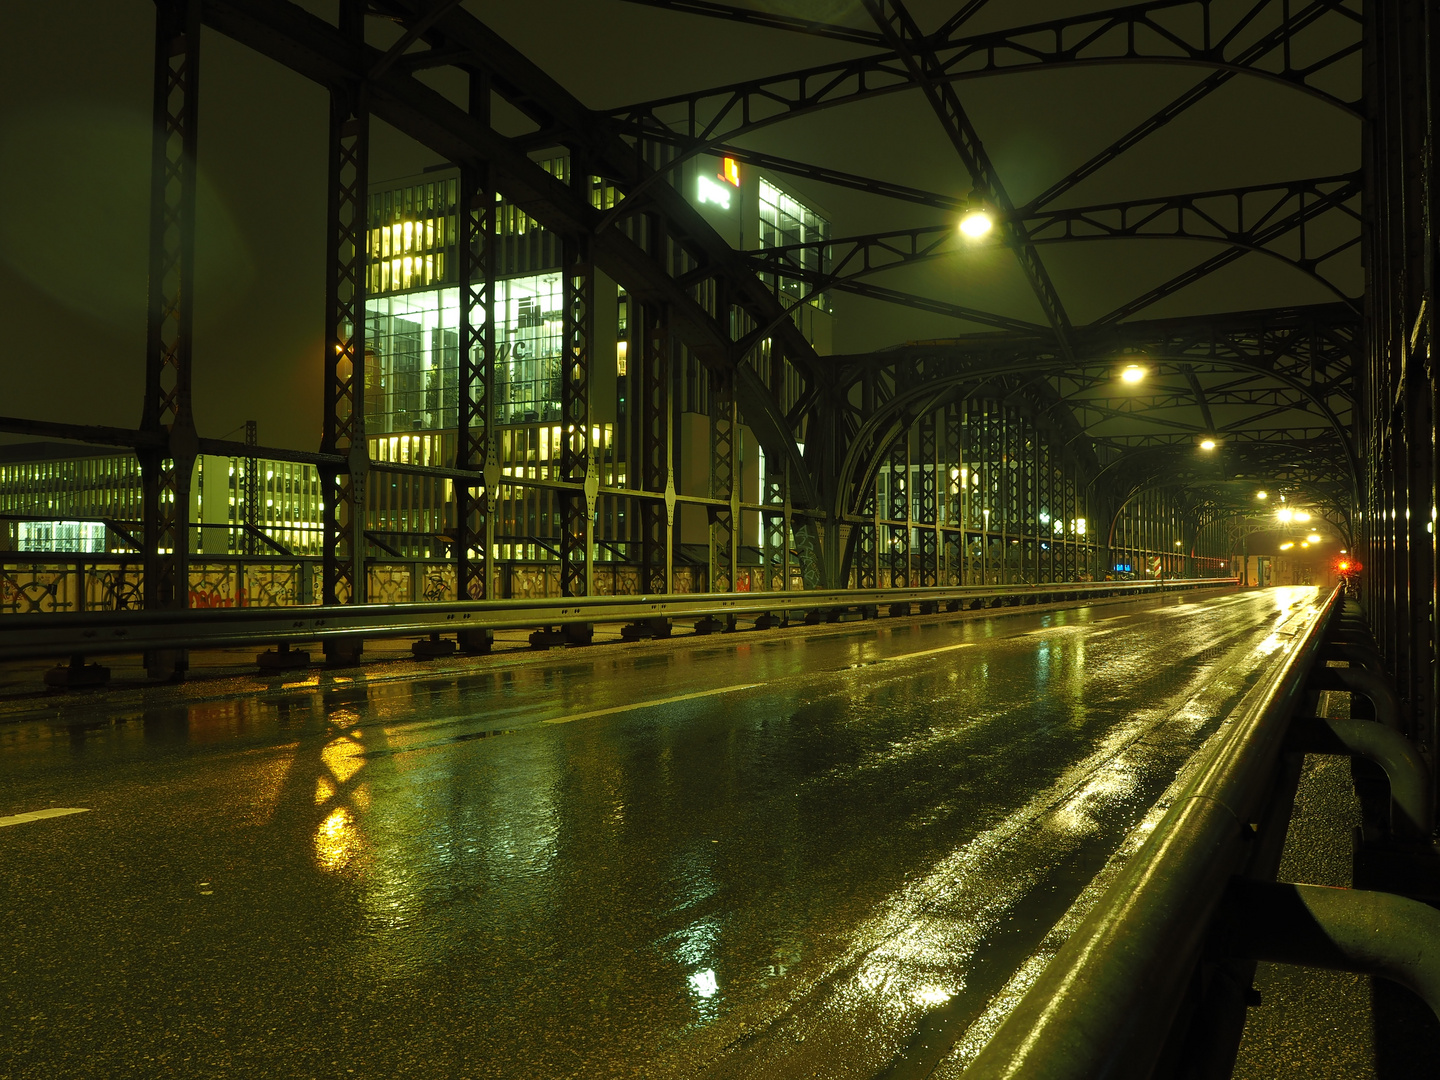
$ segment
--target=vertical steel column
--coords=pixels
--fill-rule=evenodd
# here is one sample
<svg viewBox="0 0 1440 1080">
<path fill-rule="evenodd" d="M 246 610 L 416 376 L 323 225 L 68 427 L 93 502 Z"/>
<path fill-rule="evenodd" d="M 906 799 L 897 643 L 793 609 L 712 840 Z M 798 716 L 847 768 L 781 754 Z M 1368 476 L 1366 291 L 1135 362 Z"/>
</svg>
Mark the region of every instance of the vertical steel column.
<svg viewBox="0 0 1440 1080">
<path fill-rule="evenodd" d="M 734 592 L 735 588 L 739 512 L 737 474 L 738 420 L 734 390 L 734 371 L 710 373 L 710 497 L 724 501 L 724 506 L 712 505 L 706 507 L 709 520 L 709 592 Z"/>
<path fill-rule="evenodd" d="M 1015 579 L 1011 566 L 1010 543 L 1017 514 L 1017 494 L 1016 490 L 1017 470 L 1010 467 L 1014 461 L 1014 426 L 1010 407 L 1002 402 L 999 409 L 1000 449 L 998 464 L 1000 472 L 1000 550 L 1000 584 L 1012 584 Z"/>
<path fill-rule="evenodd" d="M 883 587 L 896 588 L 908 587 L 910 582 L 910 512 L 909 477 L 911 432 L 907 427 L 889 446 L 889 476 L 888 497 L 885 515 L 889 520 L 886 530 L 885 551 L 890 580 Z"/>
<path fill-rule="evenodd" d="M 919 585 L 923 587 L 939 585 L 939 553 L 941 536 L 938 494 L 938 479 L 939 467 L 935 412 L 928 412 L 920 418 L 918 428 L 919 488 L 918 538 L 920 547 L 918 563 Z"/>
<path fill-rule="evenodd" d="M 639 459 L 640 487 L 654 495 L 634 499 L 641 532 L 641 590 L 647 593 L 668 593 L 671 589 L 671 560 L 670 527 L 674 503 L 673 478 L 670 471 L 671 415 L 671 342 L 667 310 L 661 305 L 645 303 L 639 305 L 642 352 L 635 408 L 639 421 L 639 437 L 634 444 Z"/>
<path fill-rule="evenodd" d="M 491 564 L 495 548 L 495 516 L 501 470 L 490 419 L 494 397 L 494 363 L 496 340 L 495 284 L 497 198 L 489 163 L 462 164 L 458 207 L 459 235 L 460 348 L 459 352 L 456 468 L 484 476 L 483 484 L 460 479 L 454 484 L 456 500 L 455 544 L 457 599 L 482 601 L 491 595 Z M 487 72 L 470 72 L 470 115 L 489 126 L 491 81 Z"/>
<path fill-rule="evenodd" d="M 760 520 L 764 582 L 762 587 L 769 591 L 789 590 L 790 586 L 791 518 L 792 508 L 789 503 L 788 462 L 784 458 L 774 459 L 776 455 L 763 455 L 763 474 L 759 478 L 761 490 L 760 502 L 769 509 L 762 511 Z M 769 350 L 766 371 L 770 393 L 783 406 L 789 403 L 784 395 L 786 362 L 782 354 L 772 345 Z"/>
<path fill-rule="evenodd" d="M 765 565 L 765 589 L 772 591 L 788 590 L 790 586 L 790 543 L 788 523 L 790 512 L 788 502 L 787 465 L 785 461 L 772 461 L 772 455 L 767 455 L 764 460 L 763 501 L 766 506 L 775 508 L 764 512 L 762 521 Z"/>
<path fill-rule="evenodd" d="M 950 478 L 947 487 L 947 523 L 950 527 L 945 550 L 945 582 L 954 585 L 964 583 L 966 534 L 966 492 L 969 477 L 964 446 L 962 403 L 952 401 L 946 405 L 944 413 L 947 474 Z"/>
<path fill-rule="evenodd" d="M 562 238 L 562 272 L 564 295 L 561 388 L 561 480 L 576 487 L 558 493 L 561 522 L 560 551 L 561 592 L 565 596 L 588 596 L 593 572 L 595 502 L 598 491 L 598 477 L 592 445 L 590 376 L 594 334 L 594 271 L 588 234 L 572 234 Z M 589 201 L 591 184 L 588 168 L 572 151 L 569 178 L 572 189 L 582 201 Z"/>
<path fill-rule="evenodd" d="M 981 504 L 978 508 L 981 544 L 980 584 L 991 584 L 993 554 L 991 548 L 991 533 L 990 522 L 995 512 L 995 492 L 1000 467 L 996 459 L 993 403 L 987 401 L 979 404 L 978 414 L 972 411 L 972 416 L 979 420 L 980 449 L 973 468 L 979 471 L 981 478 L 979 494 Z"/>
<path fill-rule="evenodd" d="M 140 429 L 156 441 L 140 452 L 144 557 L 143 599 L 146 609 L 188 608 L 191 535 L 191 483 L 199 445 L 192 412 L 192 344 L 200 14 L 199 0 L 157 0 L 154 66 L 145 398 Z M 186 668 L 183 652 L 148 658 L 152 675 L 172 676 Z"/>
<path fill-rule="evenodd" d="M 364 426 L 364 393 L 368 362 L 366 345 L 365 280 L 367 222 L 366 203 L 369 136 L 369 119 L 362 86 L 331 89 L 328 146 L 329 165 L 326 252 L 325 402 L 321 452 L 345 457 L 346 466 L 322 468 L 322 512 L 324 536 L 322 601 L 327 604 L 366 602 L 367 586 L 365 567 L 368 455 Z M 364 0 L 340 0 L 339 24 L 342 34 L 358 51 L 364 46 Z"/>
<path fill-rule="evenodd" d="M 258 421 L 247 420 L 245 426 L 245 442 L 247 454 L 243 464 L 244 471 L 242 495 L 243 502 L 242 523 L 242 544 L 240 550 L 249 556 L 257 553 L 258 539 L 256 532 L 259 527 L 259 495 L 258 474 L 259 462 L 254 450 L 258 445 Z"/>
<path fill-rule="evenodd" d="M 860 509 L 863 520 L 853 526 L 856 536 L 854 547 L 855 585 L 857 589 L 873 589 L 878 587 L 880 559 L 881 536 L 879 523 L 878 476 L 877 470 L 877 480 L 869 485 Z M 861 413 L 865 416 L 873 415 L 876 407 L 875 376 L 867 373 L 861 382 Z"/>
</svg>

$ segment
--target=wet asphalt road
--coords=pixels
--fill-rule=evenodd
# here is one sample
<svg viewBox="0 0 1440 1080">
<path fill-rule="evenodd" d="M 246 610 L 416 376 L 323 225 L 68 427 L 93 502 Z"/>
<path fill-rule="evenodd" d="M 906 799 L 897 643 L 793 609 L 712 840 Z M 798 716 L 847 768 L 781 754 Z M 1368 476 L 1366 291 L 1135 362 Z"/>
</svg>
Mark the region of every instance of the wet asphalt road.
<svg viewBox="0 0 1440 1080">
<path fill-rule="evenodd" d="M 59 721 L 0 724 L 0 818 L 55 806 L 88 812 L 0 826 L 1 906 L 9 946 L 0 968 L 0 1077 L 229 1076 L 282 1077 L 895 1078 L 956 1075 L 996 1011 L 986 1005 L 1054 935 L 1051 928 L 1135 830 L 1182 765 L 1251 684 L 1284 655 L 1283 625 L 1316 591 L 1298 588 L 1157 599 L 1053 612 L 714 637 L 503 658 L 407 678 L 320 676 L 287 688 L 254 680 L 68 699 Z"/>
</svg>

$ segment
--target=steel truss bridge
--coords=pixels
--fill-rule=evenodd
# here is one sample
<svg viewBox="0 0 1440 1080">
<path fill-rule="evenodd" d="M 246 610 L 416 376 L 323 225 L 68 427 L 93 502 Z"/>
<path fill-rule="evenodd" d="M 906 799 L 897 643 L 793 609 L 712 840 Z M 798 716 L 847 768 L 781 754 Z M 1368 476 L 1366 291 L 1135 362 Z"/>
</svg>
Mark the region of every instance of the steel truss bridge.
<svg viewBox="0 0 1440 1080">
<path fill-rule="evenodd" d="M 703 515 L 709 554 L 684 589 L 897 587 L 1051 582 L 1102 577 L 1112 565 L 1143 566 L 1166 576 L 1229 571 L 1229 519 L 1253 513 L 1256 486 L 1306 499 L 1345 545 L 1354 545 L 1363 478 L 1355 441 L 1364 298 L 1345 291 L 1356 278 L 1366 180 L 1360 171 L 1078 205 L 1069 196 L 1231 81 L 1266 80 L 1323 103 L 1346 121 L 1366 114 L 1357 72 L 1366 37 L 1359 9 L 1338 2 L 1152 2 L 1002 30 L 973 31 L 976 3 L 924 31 L 903 4 L 867 3 L 869 26 L 825 24 L 722 3 L 648 3 L 653 8 L 845 43 L 847 60 L 619 107 L 590 108 L 458 2 L 343 2 L 334 24 L 282 0 L 157 4 L 148 348 L 142 419 L 135 431 L 6 418 L 6 431 L 132 449 L 143 477 L 140 521 L 121 524 L 140 551 L 106 594 L 150 610 L 186 607 L 195 594 L 190 479 L 197 454 L 299 462 L 319 469 L 323 493 L 323 573 L 296 597 L 336 605 L 397 597 L 384 566 L 400 553 L 366 514 L 367 487 L 436 479 L 454 485 L 453 518 L 431 544 L 447 564 L 410 570 L 427 599 L 483 600 L 508 595 L 496 543 L 527 538 L 554 553 L 558 594 L 581 597 L 602 589 L 664 594 L 679 590 L 681 515 Z M 190 402 L 201 28 L 230 38 L 327 89 L 330 100 L 323 435 L 318 448 L 291 449 L 220 440 L 197 431 Z M 460 365 L 454 460 L 426 466 L 370 459 L 364 431 L 366 208 L 371 120 L 390 124 L 460 170 Z M 996 214 L 993 243 L 1014 258 L 1039 322 L 882 284 L 919 265 L 956 256 L 961 193 L 928 191 L 753 150 L 751 135 L 832 109 L 923 96 L 970 195 Z M 961 100 L 968 81 L 1046 68 L 1183 63 L 1199 81 L 1018 207 Z M 495 401 L 495 298 L 503 245 L 496 207 L 510 205 L 557 239 L 564 291 L 560 453 L 546 476 L 517 477 L 500 468 Z M 828 238 L 823 242 L 734 251 L 676 186 L 686 163 L 712 153 L 805 182 L 863 193 L 875 207 L 921 207 L 934 225 Z M 1191 240 L 1205 258 L 1085 324 L 1073 321 L 1041 255 L 1059 244 Z M 791 316 L 821 292 L 954 317 L 960 335 L 858 355 L 820 355 Z M 630 301 L 630 463 L 623 483 L 599 466 L 592 403 L 598 352 L 610 346 L 593 298 L 597 271 L 620 283 Z M 1325 301 L 1155 321 L 1141 315 L 1245 257 L 1321 287 Z M 698 360 L 708 378 L 709 486 L 699 493 L 678 486 L 677 370 Z M 559 520 L 553 537 L 517 537 L 496 509 L 499 494 L 526 486 L 550 492 Z M 738 457 L 742 425 L 764 448 L 765 473 L 742 499 Z M 420 75 L 442 65 L 465 74 L 469 98 L 461 104 L 427 86 Z M 629 508 L 623 528 L 597 533 L 597 501 L 615 496 Z M 1115 382 L 1123 358 L 1143 357 L 1152 375 L 1139 389 Z M 501 104 L 524 115 L 532 131 L 502 136 L 490 115 Z M 758 518 L 760 543 L 745 551 L 742 515 Z M 563 180 L 539 162 L 559 153 L 572 163 Z M 50 587 L 31 574 L 11 592 L 32 594 Z M 1203 459 L 1188 451 L 1209 436 L 1221 446 Z"/>
<path fill-rule="evenodd" d="M 1435 370 L 1440 10 L 1422 0 L 1150 0 L 1047 21 L 1003 23 L 1031 6 L 954 0 L 940 18 L 917 18 L 902 0 L 862 0 L 838 23 L 717 0 L 618 0 L 703 30 L 709 20 L 834 44 L 834 61 L 627 104 L 584 103 L 460 0 L 340 0 L 334 22 L 287 0 L 156 0 L 148 329 L 139 426 L 131 429 L 3 417 L 6 432 L 134 451 L 144 480 L 128 584 L 98 606 L 144 608 L 161 672 L 179 662 L 197 566 L 189 484 L 197 454 L 312 464 L 322 475 L 324 540 L 301 636 L 322 637 L 327 608 L 347 631 L 375 611 L 377 571 L 393 553 L 366 520 L 367 488 L 399 477 L 450 481 L 456 498 L 443 556 L 412 572 L 442 582 L 432 594 L 410 580 L 408 600 L 432 601 L 394 624 L 434 632 L 471 604 L 519 626 L 497 564 L 500 490 L 534 485 L 555 495 L 557 592 L 534 620 L 560 624 L 608 606 L 642 622 L 675 600 L 683 515 L 703 516 L 709 544 L 699 588 L 738 597 L 746 514 L 760 521 L 758 589 L 780 598 L 736 610 L 805 610 L 808 589 L 829 607 L 947 599 L 1091 581 L 1120 559 L 1156 560 L 1170 578 L 1229 572 L 1238 539 L 1259 526 L 1256 489 L 1301 503 L 1364 564 L 1359 593 L 1377 635 L 1379 673 L 1394 681 L 1395 728 L 1432 764 L 1440 670 Z M 225 440 L 197 430 L 192 407 L 195 232 L 202 32 L 227 38 L 325 89 L 329 97 L 325 291 L 321 442 L 299 449 Z M 370 127 L 378 119 L 459 168 L 460 387 L 453 460 L 425 465 L 372 460 L 366 445 L 364 361 Z M 1022 202 L 1013 195 L 966 100 L 978 84 L 1053 70 L 1179 66 L 1192 84 Z M 495 405 L 496 313 L 504 205 L 558 239 L 563 296 L 560 449 L 550 475 L 527 478 L 502 473 Z M 1172 124 L 1246 88 L 1302 97 L 1335 118 L 1339 164 L 1314 175 L 1254 175 L 1231 187 L 1092 195 L 1129 168 Z M 719 235 L 678 182 L 689 164 L 719 155 L 815 190 L 842 191 L 875 211 L 821 241 L 738 250 Z M 771 152 L 765 136 L 852 107 L 874 111 L 920 100 L 933 116 L 933 153 L 953 162 L 957 185 L 939 192 Z M 629 300 L 630 469 L 620 483 L 600 470 L 591 400 L 611 331 L 597 317 L 597 274 L 620 284 Z M 1143 240 L 1194 251 L 1186 265 L 1083 320 L 1056 265 L 1073 251 L 1130 252 Z M 951 319 L 956 332 L 862 351 L 817 352 L 796 316 L 823 293 L 857 307 Z M 914 284 L 965 250 L 956 219 L 982 205 L 995 219 L 988 243 L 1024 283 L 1020 302 L 994 306 Z M 709 488 L 698 494 L 677 487 L 677 371 L 697 361 L 708 383 Z M 1264 268 L 1233 309 L 1168 315 L 1239 265 Z M 759 493 L 743 499 L 738 455 L 743 427 L 765 450 Z M 629 507 L 623 534 L 597 534 L 597 500 L 615 497 Z M 84 618 L 56 615 L 54 652 L 78 651 Z M 437 92 L 423 76 L 442 67 L 465 76 L 465 101 Z M 1130 361 L 1146 366 L 1142 384 L 1122 386 L 1116 375 Z M 597 596 L 620 591 L 656 598 L 652 607 Z M 215 641 L 245 636 L 220 619 Z M 502 134 L 500 109 L 526 129 Z M 564 178 L 540 162 L 567 157 Z"/>
</svg>

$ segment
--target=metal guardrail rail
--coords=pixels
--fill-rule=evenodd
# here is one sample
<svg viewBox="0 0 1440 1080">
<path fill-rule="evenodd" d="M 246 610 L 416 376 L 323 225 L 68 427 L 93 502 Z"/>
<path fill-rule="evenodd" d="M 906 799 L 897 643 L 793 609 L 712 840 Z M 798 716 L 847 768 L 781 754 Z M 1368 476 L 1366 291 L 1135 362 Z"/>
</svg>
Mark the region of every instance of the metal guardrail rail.
<svg viewBox="0 0 1440 1080">
<path fill-rule="evenodd" d="M 91 656 L 163 649 L 196 649 L 258 644 L 392 637 L 604 623 L 641 623 L 652 620 L 718 618 L 802 611 L 829 612 L 907 604 L 964 606 L 997 599 L 1036 603 L 1046 598 L 1144 594 L 1175 589 L 1234 586 L 1234 577 L 1135 582 L 1080 582 L 995 586 L 968 586 L 864 590 L 681 594 L 312 607 L 66 613 L 0 616 L 0 660 Z"/>
<path fill-rule="evenodd" d="M 1300 709 L 1310 675 L 1319 662 L 1327 625 L 1340 607 L 1338 588 L 1310 619 L 1277 672 L 1242 701 L 1184 789 L 1143 846 L 1016 1005 L 964 1074 L 966 1080 L 1020 1077 L 1042 1080 L 1170 1075 L 1156 1063 L 1175 1060 L 1180 1014 L 1188 995 L 1193 1003 L 1201 959 L 1218 960 L 1212 926 L 1234 881 L 1247 879 L 1260 889 L 1310 889 L 1273 883 L 1290 811 L 1290 801 L 1275 798 L 1292 719 Z M 1214 1073 L 1201 1069 L 1195 1075 L 1230 1075 L 1227 1067 Z"/>
</svg>

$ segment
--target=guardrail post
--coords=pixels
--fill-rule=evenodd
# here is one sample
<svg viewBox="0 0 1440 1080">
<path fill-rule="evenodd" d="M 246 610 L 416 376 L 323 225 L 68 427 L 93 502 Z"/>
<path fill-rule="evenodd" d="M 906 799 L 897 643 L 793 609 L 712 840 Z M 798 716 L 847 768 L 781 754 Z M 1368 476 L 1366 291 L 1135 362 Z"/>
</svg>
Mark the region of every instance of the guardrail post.
<svg viewBox="0 0 1440 1080">
<path fill-rule="evenodd" d="M 1312 681 L 1314 690 L 1339 690 L 1362 694 L 1371 701 L 1379 722 L 1399 733 L 1404 734 L 1401 714 L 1400 703 L 1388 681 L 1382 676 L 1362 668 L 1338 668 L 1322 667 L 1317 669 Z"/>
<path fill-rule="evenodd" d="M 1249 959 L 1379 976 L 1395 981 L 1418 994 L 1440 1018 L 1440 912 L 1424 903 L 1389 893 L 1285 883 L 1271 883 L 1234 879 L 1227 890 L 1217 930 L 1217 942 L 1228 954 Z"/>
<path fill-rule="evenodd" d="M 1391 796 L 1391 830 L 1396 836 L 1412 839 L 1427 838 L 1435 825 L 1429 769 L 1412 742 L 1398 732 L 1371 721 L 1320 717 L 1300 717 L 1293 721 L 1287 745 L 1293 752 L 1361 756 L 1381 766 L 1389 780 Z"/>
</svg>

